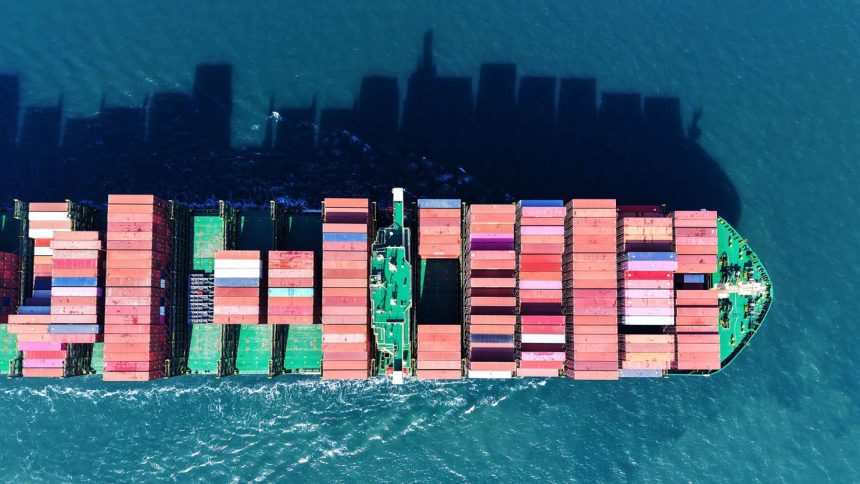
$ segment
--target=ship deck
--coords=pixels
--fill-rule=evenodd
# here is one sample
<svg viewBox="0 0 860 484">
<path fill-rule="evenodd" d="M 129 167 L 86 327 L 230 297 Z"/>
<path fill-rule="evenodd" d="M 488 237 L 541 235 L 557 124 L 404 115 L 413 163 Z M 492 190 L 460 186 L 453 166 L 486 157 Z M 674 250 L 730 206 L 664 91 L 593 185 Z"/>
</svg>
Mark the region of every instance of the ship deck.
<svg viewBox="0 0 860 484">
<path fill-rule="evenodd" d="M 718 270 L 712 277 L 714 288 L 723 283 L 727 289 L 721 291 L 719 332 L 721 344 L 722 370 L 744 349 L 749 346 L 754 335 L 761 328 L 773 300 L 773 289 L 769 275 L 756 254 L 745 240 L 726 220 L 719 218 L 717 227 L 718 243 Z"/>
</svg>

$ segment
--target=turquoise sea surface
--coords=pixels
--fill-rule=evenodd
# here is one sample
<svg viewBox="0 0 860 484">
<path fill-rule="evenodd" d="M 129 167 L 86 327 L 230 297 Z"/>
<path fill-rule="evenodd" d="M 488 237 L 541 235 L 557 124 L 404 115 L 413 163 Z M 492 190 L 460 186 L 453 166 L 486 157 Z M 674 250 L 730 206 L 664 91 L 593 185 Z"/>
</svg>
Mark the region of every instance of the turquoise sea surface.
<svg viewBox="0 0 860 484">
<path fill-rule="evenodd" d="M 679 96 L 686 116 L 701 108 L 701 146 L 718 162 L 738 191 L 743 216 L 732 221 L 759 254 L 775 284 L 777 297 L 766 322 L 752 344 L 728 369 L 708 378 L 631 379 L 608 383 L 533 379 L 506 381 L 409 382 L 399 388 L 382 382 L 320 382 L 313 378 L 185 377 L 144 384 L 106 383 L 95 377 L 48 381 L 0 380 L 0 474 L 5 482 L 83 482 L 158 481 L 245 482 L 253 480 L 519 481 L 754 482 L 860 482 L 860 380 L 858 376 L 860 237 L 856 222 L 860 208 L 860 7 L 852 1 L 508 1 L 428 2 L 408 1 L 110 2 L 0 1 L 0 72 L 20 73 L 23 104 L 55 103 L 61 94 L 66 115 L 85 115 L 97 111 L 101 101 L 132 105 L 158 89 L 189 90 L 195 63 L 228 62 L 234 65 L 233 145 L 259 144 L 271 94 L 282 104 L 307 105 L 315 95 L 322 105 L 351 107 L 362 75 L 381 74 L 400 77 L 401 90 L 417 61 L 423 32 L 434 30 L 437 68 L 441 74 L 477 77 L 481 62 L 515 62 L 521 74 L 595 77 L 600 89 Z"/>
</svg>

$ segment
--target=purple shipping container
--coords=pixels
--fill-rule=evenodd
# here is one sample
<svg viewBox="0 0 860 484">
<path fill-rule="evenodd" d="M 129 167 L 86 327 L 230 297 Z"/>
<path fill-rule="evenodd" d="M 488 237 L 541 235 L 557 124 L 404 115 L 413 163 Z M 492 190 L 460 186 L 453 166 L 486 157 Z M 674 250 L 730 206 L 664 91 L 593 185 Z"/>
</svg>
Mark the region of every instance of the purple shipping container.
<svg viewBox="0 0 860 484">
<path fill-rule="evenodd" d="M 526 235 L 564 235 L 564 226 L 524 226 L 520 228 L 521 234 Z"/>
<path fill-rule="evenodd" d="M 62 368 L 65 363 L 65 359 L 41 359 L 27 358 L 25 357 L 23 361 L 23 368 Z"/>
<path fill-rule="evenodd" d="M 68 347 L 66 343 L 44 342 L 25 342 L 19 341 L 17 345 L 19 351 L 55 351 L 64 350 Z"/>
<path fill-rule="evenodd" d="M 676 271 L 678 266 L 677 261 L 626 261 L 622 263 L 622 270 L 647 271 Z"/>
</svg>

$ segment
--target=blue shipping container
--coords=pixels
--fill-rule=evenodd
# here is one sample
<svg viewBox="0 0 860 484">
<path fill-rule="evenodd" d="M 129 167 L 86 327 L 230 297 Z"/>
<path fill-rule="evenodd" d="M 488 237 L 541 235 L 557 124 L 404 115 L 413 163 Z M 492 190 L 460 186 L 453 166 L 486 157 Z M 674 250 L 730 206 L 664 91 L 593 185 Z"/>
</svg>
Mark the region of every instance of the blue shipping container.
<svg viewBox="0 0 860 484">
<path fill-rule="evenodd" d="M 55 287 L 98 287 L 98 278 L 94 277 L 56 277 L 52 279 L 52 285 Z"/>
<path fill-rule="evenodd" d="M 50 306 L 20 306 L 18 312 L 19 314 L 26 315 L 50 315 Z"/>
<path fill-rule="evenodd" d="M 268 296 L 273 297 L 313 297 L 314 293 L 314 288 L 268 288 Z"/>
<path fill-rule="evenodd" d="M 686 283 L 699 283 L 703 284 L 705 281 L 705 276 L 702 274 L 685 274 L 683 277 L 683 281 Z"/>
<path fill-rule="evenodd" d="M 461 200 L 457 199 L 418 199 L 418 208 L 437 209 L 459 209 L 461 206 Z"/>
<path fill-rule="evenodd" d="M 565 203 L 561 200 L 523 200 L 518 203 L 522 207 L 563 207 Z"/>
<path fill-rule="evenodd" d="M 491 334 L 470 334 L 470 341 L 477 343 L 511 343 L 515 340 L 513 335 Z"/>
<path fill-rule="evenodd" d="M 215 287 L 260 287 L 260 279 L 256 278 L 215 278 Z"/>
<path fill-rule="evenodd" d="M 323 242 L 367 242 L 367 233 L 333 233 L 329 232 L 323 234 Z"/>
<path fill-rule="evenodd" d="M 48 334 L 97 334 L 101 332 L 101 326 L 97 324 L 48 324 Z"/>
</svg>

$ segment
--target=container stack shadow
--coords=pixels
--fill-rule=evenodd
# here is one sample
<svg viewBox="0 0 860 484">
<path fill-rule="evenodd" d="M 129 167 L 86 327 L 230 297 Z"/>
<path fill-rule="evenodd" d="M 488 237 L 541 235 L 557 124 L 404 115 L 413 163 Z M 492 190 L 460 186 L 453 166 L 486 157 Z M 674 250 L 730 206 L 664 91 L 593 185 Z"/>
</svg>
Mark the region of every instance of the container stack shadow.
<svg viewBox="0 0 860 484">
<path fill-rule="evenodd" d="M 596 79 L 520 75 L 514 63 L 488 63 L 481 66 L 479 78 L 439 76 L 433 60 L 433 33 L 426 34 L 416 70 L 410 75 L 401 103 L 401 88 L 395 77 L 373 75 L 362 78 L 354 105 L 347 107 L 319 106 L 314 98 L 303 106 L 280 106 L 273 97 L 268 113 L 259 113 L 265 129 L 259 146 L 235 147 L 231 145 L 233 70 L 230 64 L 198 64 L 191 92 L 159 92 L 131 107 L 101 105 L 97 115 L 63 119 L 62 98 L 53 106 L 22 106 L 18 75 L 0 75 L 0 165 L 9 176 L 0 181 L 0 192 L 19 198 L 103 199 L 109 192 L 155 193 L 163 197 L 199 201 L 220 198 L 263 204 L 268 200 L 285 196 L 315 204 L 324 196 L 350 196 L 360 192 L 385 201 L 390 185 L 403 186 L 414 196 L 456 198 L 479 202 L 506 196 L 512 199 L 618 198 L 620 203 L 664 202 L 672 206 L 713 208 L 737 223 L 742 213 L 737 191 L 719 164 L 696 143 L 698 114 L 685 128 L 679 98 L 599 91 Z"/>
</svg>

